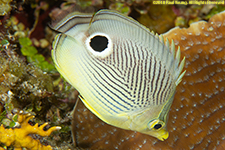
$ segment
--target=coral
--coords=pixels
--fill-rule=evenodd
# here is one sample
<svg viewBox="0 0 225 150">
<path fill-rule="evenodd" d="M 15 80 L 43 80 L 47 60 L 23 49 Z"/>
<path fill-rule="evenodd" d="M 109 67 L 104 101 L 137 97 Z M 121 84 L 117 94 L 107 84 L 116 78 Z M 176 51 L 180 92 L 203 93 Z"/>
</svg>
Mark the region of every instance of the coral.
<svg viewBox="0 0 225 150">
<path fill-rule="evenodd" d="M 0 16 L 4 16 L 5 15 L 9 12 L 10 12 L 12 8 L 11 9 L 10 2 L 13 0 L 0 0 Z"/>
<path fill-rule="evenodd" d="M 4 111 L 6 112 L 6 116 L 10 119 L 12 115 L 12 112 L 15 108 L 36 114 L 37 118 L 36 120 L 40 123 L 47 119 L 53 124 L 60 124 L 66 133 L 58 133 L 51 138 L 58 138 L 56 139 L 47 141 L 52 145 L 56 146 L 57 142 L 62 139 L 64 140 L 71 139 L 70 130 L 65 130 L 69 128 L 70 122 L 68 113 L 69 114 L 73 107 L 59 99 L 63 99 L 64 95 L 70 95 L 65 93 L 64 88 L 69 88 L 68 86 L 63 86 L 61 90 L 53 87 L 53 79 L 49 74 L 45 73 L 40 69 L 30 64 L 26 64 L 23 57 L 19 57 L 12 49 L 12 44 L 8 45 L 6 41 L 7 49 L 3 48 L 0 52 L 0 100 L 0 112 Z M 9 126 L 9 122 L 7 118 L 3 118 L 2 121 L 0 116 L 0 122 L 5 125 Z M 63 83 L 57 82 L 57 87 Z M 57 94 L 53 94 L 53 89 Z M 68 94 L 72 90 L 68 89 Z"/>
<path fill-rule="evenodd" d="M 170 135 L 168 139 L 162 142 L 152 137 L 136 132 L 128 131 L 116 128 L 106 124 L 93 115 L 80 101 L 78 104 L 77 109 L 74 113 L 73 128 L 73 132 L 77 146 L 90 149 L 139 149 L 143 150 L 150 149 L 165 149 L 169 150 L 178 149 L 224 149 L 225 145 L 225 91 L 224 93 L 225 85 L 225 50 L 224 46 L 225 34 L 225 12 L 223 12 L 214 16 L 207 22 L 202 21 L 192 24 L 189 28 L 185 29 L 175 28 L 164 34 L 162 34 L 170 40 L 174 39 L 175 44 L 180 46 L 181 51 L 181 55 L 186 57 L 186 62 L 185 69 L 187 72 L 177 89 L 174 100 L 169 115 L 168 128 Z"/>
<path fill-rule="evenodd" d="M 18 123 L 20 124 L 20 128 L 16 128 L 12 129 L 13 128 L 7 129 L 5 129 L 2 124 L 0 127 L 0 142 L 8 146 L 12 145 L 13 146 L 15 150 L 22 150 L 22 148 L 27 148 L 31 150 L 50 150 L 52 149 L 50 145 L 46 146 L 42 145 L 39 140 L 36 140 L 30 137 L 29 134 L 37 134 L 41 136 L 48 136 L 54 131 L 59 130 L 62 128 L 58 126 L 57 126 L 49 128 L 46 132 L 42 129 L 49 123 L 45 123 L 39 127 L 37 122 L 34 126 L 32 126 L 27 122 L 31 119 L 35 117 L 30 114 L 21 114 L 24 112 L 20 112 L 17 117 Z"/>
<path fill-rule="evenodd" d="M 49 11 L 42 11 L 44 6 L 42 2 L 38 1 L 12 1 L 13 7 L 12 12 L 0 18 L 0 87 L 0 123 L 4 125 L 5 129 L 13 127 L 16 123 L 12 121 L 13 111 L 19 109 L 30 113 L 36 116 L 36 122 L 42 124 L 47 120 L 53 125 L 58 125 L 62 126 L 62 131 L 56 133 L 50 136 L 47 141 L 53 148 L 60 149 L 73 149 L 72 145 L 66 143 L 71 143 L 70 122 L 70 117 L 69 115 L 73 108 L 73 103 L 69 102 L 71 98 L 66 95 L 70 95 L 74 89 L 71 89 L 61 80 L 59 74 L 47 70 L 50 70 L 47 62 L 51 65 L 50 52 L 51 47 L 50 45 L 51 41 L 45 35 L 44 29 L 49 28 L 47 25 L 50 21 L 48 17 Z M 39 16 L 33 17 L 38 8 L 36 6 L 40 7 Z M 39 69 L 34 63 L 39 63 L 39 64 L 43 70 Z M 35 33 L 33 38 L 29 37 L 30 33 Z M 38 40 L 38 44 L 34 43 L 35 38 Z M 21 50 L 30 56 L 23 55 Z M 36 21 L 34 20 L 38 20 L 37 24 L 33 25 Z M 42 138 L 40 141 L 42 142 L 46 138 Z M 30 32 L 32 28 L 34 32 Z M 38 32 L 39 37 L 36 36 Z M 34 6 L 36 8 L 30 8 Z M 66 96 L 68 98 L 64 100 Z"/>
<path fill-rule="evenodd" d="M 140 16 L 138 19 L 139 22 L 147 27 L 152 31 L 159 33 L 163 33 L 170 29 L 170 28 L 174 27 L 174 20 L 176 16 L 172 10 L 172 5 L 159 5 L 147 4 L 147 9 L 145 13 L 141 13 L 140 11 Z"/>
<path fill-rule="evenodd" d="M 73 105 L 70 105 L 67 103 L 62 100 L 60 100 L 65 98 L 70 99 L 68 95 L 73 91 L 75 91 L 68 88 L 72 86 L 63 85 L 62 79 L 60 83 L 58 74 L 51 74 L 47 72 L 43 72 L 42 70 L 28 62 L 22 54 L 21 50 L 22 46 L 26 54 L 34 56 L 41 54 L 45 57 L 45 55 L 39 49 L 37 54 L 36 47 L 32 45 L 31 39 L 27 37 L 23 37 L 26 33 L 21 36 L 18 36 L 17 31 L 23 32 L 25 30 L 12 30 L 19 26 L 20 21 L 12 17 L 10 23 L 6 25 L 6 21 L 3 21 L 4 25 L 0 26 L 0 90 L 0 123 L 4 125 L 5 128 L 9 128 L 14 127 L 15 123 L 16 122 L 10 121 L 13 115 L 12 111 L 17 109 L 26 111 L 36 115 L 36 120 L 39 124 L 43 124 L 47 119 L 52 125 L 60 124 L 64 132 L 56 133 L 48 138 L 48 143 L 54 147 L 61 149 L 65 149 L 72 148 L 72 145 L 66 144 L 65 145 L 64 141 L 71 141 L 70 126 L 70 118 L 69 114 L 72 109 Z M 47 68 L 42 60 L 43 67 Z M 33 49 L 36 54 L 32 55 Z M 44 58 L 45 62 L 48 59 Z M 34 60 L 39 62 L 39 59 Z M 55 84 L 53 86 L 53 80 Z"/>
<path fill-rule="evenodd" d="M 19 107 L 21 109 L 25 107 L 29 108 L 32 110 L 40 111 L 44 109 L 43 104 L 48 105 L 47 103 L 50 95 L 53 90 L 53 86 L 52 82 L 53 82 L 50 76 L 34 66 L 25 64 L 25 62 L 21 59 L 18 56 L 15 52 L 11 51 L 10 45 L 9 48 L 6 50 L 8 54 L 3 51 L 0 52 L 0 66 L 1 64 L 0 73 L 0 93 L 1 103 L 5 105 L 5 109 L 9 112 L 15 107 Z"/>
</svg>

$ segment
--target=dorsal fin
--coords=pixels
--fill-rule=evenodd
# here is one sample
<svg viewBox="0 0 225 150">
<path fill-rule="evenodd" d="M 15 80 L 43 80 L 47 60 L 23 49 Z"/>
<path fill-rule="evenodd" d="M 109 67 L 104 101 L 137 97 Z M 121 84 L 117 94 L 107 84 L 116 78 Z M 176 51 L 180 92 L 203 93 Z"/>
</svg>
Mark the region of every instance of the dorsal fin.
<svg viewBox="0 0 225 150">
<path fill-rule="evenodd" d="M 89 24 L 91 20 L 92 16 L 92 14 L 86 13 L 74 12 L 69 14 L 65 17 L 59 22 L 58 23 L 51 26 L 53 29 L 59 32 L 65 33 L 65 32 L 69 31 L 69 30 L 77 25 L 82 24 Z"/>
</svg>

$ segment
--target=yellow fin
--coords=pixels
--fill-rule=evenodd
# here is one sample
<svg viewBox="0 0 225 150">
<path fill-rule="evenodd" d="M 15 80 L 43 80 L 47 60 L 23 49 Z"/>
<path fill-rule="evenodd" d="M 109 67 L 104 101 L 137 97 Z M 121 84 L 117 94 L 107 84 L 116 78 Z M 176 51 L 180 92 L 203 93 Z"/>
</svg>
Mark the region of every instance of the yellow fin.
<svg viewBox="0 0 225 150">
<path fill-rule="evenodd" d="M 110 123 L 106 120 L 105 120 L 103 116 L 102 116 L 90 105 L 89 104 L 83 97 L 79 95 L 79 97 L 88 109 L 93 113 L 99 118 L 103 121 L 109 124 Z"/>
</svg>

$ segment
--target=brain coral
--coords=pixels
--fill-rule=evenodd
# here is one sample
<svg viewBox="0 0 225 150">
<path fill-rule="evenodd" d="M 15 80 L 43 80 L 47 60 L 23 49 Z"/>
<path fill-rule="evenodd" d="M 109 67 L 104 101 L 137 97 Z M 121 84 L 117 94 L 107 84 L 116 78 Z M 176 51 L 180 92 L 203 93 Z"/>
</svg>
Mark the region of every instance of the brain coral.
<svg viewBox="0 0 225 150">
<path fill-rule="evenodd" d="M 203 21 L 192 24 L 188 29 L 175 28 L 162 35 L 170 40 L 174 39 L 175 45 L 179 45 L 181 49 L 181 55 L 186 57 L 186 63 L 185 68 L 187 72 L 179 86 L 178 86 L 174 101 L 169 114 L 168 128 L 170 135 L 166 141 L 162 142 L 153 137 L 136 132 L 123 130 L 106 124 L 100 120 L 79 102 L 76 110 L 74 114 L 73 125 L 73 132 L 77 146 L 84 148 L 95 149 L 108 149 L 106 150 L 117 149 L 129 150 L 138 149 L 143 150 L 152 149 L 196 149 L 225 149 L 225 94 L 224 90 L 225 84 L 225 11 L 214 16 L 207 22 L 203 22 Z"/>
</svg>

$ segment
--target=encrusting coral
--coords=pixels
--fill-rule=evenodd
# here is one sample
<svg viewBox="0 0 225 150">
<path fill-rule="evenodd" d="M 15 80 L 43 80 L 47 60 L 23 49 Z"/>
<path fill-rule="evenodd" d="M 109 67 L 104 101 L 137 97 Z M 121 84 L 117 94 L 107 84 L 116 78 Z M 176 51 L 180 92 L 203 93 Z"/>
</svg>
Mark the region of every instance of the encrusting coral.
<svg viewBox="0 0 225 150">
<path fill-rule="evenodd" d="M 28 146 L 27 149 L 30 149 L 31 144 L 26 140 L 33 139 L 25 134 L 32 134 L 33 129 L 26 133 L 25 127 L 28 128 L 32 128 L 24 123 L 22 128 L 9 129 L 12 127 L 16 127 L 10 123 L 12 123 L 11 119 L 13 115 L 14 110 L 23 110 L 26 112 L 30 112 L 34 115 L 36 115 L 36 120 L 40 125 L 47 120 L 54 126 L 60 124 L 62 130 L 48 137 L 47 143 L 54 148 L 63 150 L 71 148 L 72 146 L 63 142 L 71 140 L 70 130 L 69 126 L 70 126 L 69 114 L 72 109 L 72 106 L 60 100 L 65 97 L 64 89 L 59 91 L 58 85 L 62 85 L 64 83 L 56 83 L 57 87 L 53 84 L 54 75 L 51 74 L 40 69 L 35 65 L 27 62 L 26 57 L 22 56 L 20 51 L 23 47 L 29 50 L 34 48 L 30 39 L 26 36 L 26 40 L 20 41 L 23 39 L 19 36 L 18 38 L 15 34 L 14 26 L 18 28 L 20 23 L 14 24 L 7 24 L 10 13 L 1 19 L 0 30 L 0 125 L 3 124 L 0 128 L 1 132 L 0 135 L 0 150 L 2 145 L 4 149 L 10 149 L 14 148 L 22 149 L 18 147 Z M 42 58 L 50 63 L 52 61 L 42 57 Z M 16 134 L 16 133 L 23 132 L 23 134 L 20 133 L 18 137 Z M 32 136 L 39 136 L 35 132 Z M 21 146 L 20 139 L 24 141 Z M 63 107 L 66 111 L 61 111 Z M 38 144 L 35 140 L 32 142 Z M 42 64 L 45 68 L 46 64 Z M 40 148 L 32 148 L 36 150 Z M 11 144 L 11 147 L 6 146 Z M 28 145 L 23 145 L 27 143 L 29 143 Z M 44 149 L 49 148 L 45 146 Z M 11 17 L 15 17 L 15 13 L 14 15 Z M 17 22 L 21 22 L 18 19 Z M 4 111 L 5 115 L 2 115 Z M 46 138 L 42 138 L 41 141 Z M 8 140 L 4 142 L 2 140 Z"/>
<path fill-rule="evenodd" d="M 4 16 L 6 14 L 11 11 L 12 7 L 11 9 L 10 2 L 13 0 L 0 0 L 0 16 Z"/>
<path fill-rule="evenodd" d="M 108 125 L 100 120 L 79 102 L 77 106 L 77 109 L 74 114 L 73 125 L 73 132 L 75 136 L 77 146 L 84 148 L 95 149 L 121 149 L 125 150 L 130 149 L 138 149 L 142 150 L 155 149 L 165 149 L 169 150 L 180 149 L 224 149 L 225 145 L 225 91 L 224 93 L 225 85 L 225 49 L 224 45 L 225 37 L 225 11 L 214 16 L 208 22 L 198 22 L 193 24 L 187 29 L 175 28 L 162 35 L 170 40 L 174 39 L 175 45 L 180 45 L 181 55 L 186 57 L 186 62 L 185 69 L 187 72 L 177 89 L 174 100 L 169 115 L 168 128 L 170 135 L 168 139 L 162 142 L 152 137 L 137 132 L 127 131 Z"/>
<path fill-rule="evenodd" d="M 29 134 L 37 134 L 41 136 L 48 136 L 54 131 L 59 130 L 62 128 L 58 126 L 56 126 L 52 127 L 45 131 L 42 129 L 49 123 L 45 123 L 39 127 L 37 122 L 34 126 L 32 126 L 27 122 L 31 119 L 35 117 L 34 116 L 28 113 L 29 114 L 23 114 L 23 112 L 21 110 L 20 112 L 17 117 L 18 117 L 17 120 L 20 125 L 20 128 L 16 128 L 12 129 L 13 128 L 5 129 L 2 124 L 0 127 L 0 143 L 2 143 L 6 145 L 6 146 L 10 146 L 10 145 L 14 147 L 14 150 L 22 150 L 22 148 L 26 148 L 32 150 L 50 150 L 52 149 L 50 145 L 46 146 L 42 145 L 39 140 L 36 140 L 29 136 Z M 4 149 L 0 147 L 0 150 L 2 149 L 2 150 Z"/>
</svg>

